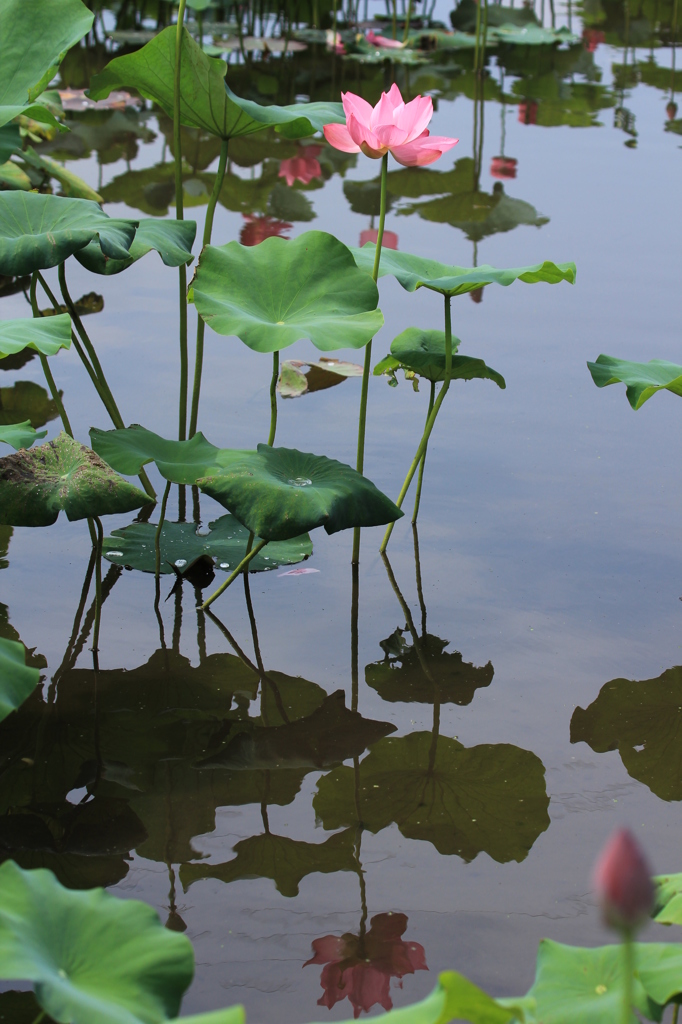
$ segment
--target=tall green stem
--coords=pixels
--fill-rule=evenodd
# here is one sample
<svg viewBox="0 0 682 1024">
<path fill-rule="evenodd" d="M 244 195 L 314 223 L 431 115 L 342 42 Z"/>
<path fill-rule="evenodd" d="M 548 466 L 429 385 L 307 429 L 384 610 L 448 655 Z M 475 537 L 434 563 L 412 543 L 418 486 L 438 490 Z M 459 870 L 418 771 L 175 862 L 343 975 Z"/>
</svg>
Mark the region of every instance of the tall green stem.
<svg viewBox="0 0 682 1024">
<path fill-rule="evenodd" d="M 94 517 L 94 522 L 96 529 L 96 552 L 95 575 L 96 584 L 95 607 L 95 618 L 93 634 L 93 645 L 92 649 L 96 657 L 99 650 L 99 640 L 101 619 L 102 597 L 102 564 L 103 528 L 99 517 Z"/>
<path fill-rule="evenodd" d="M 359 419 L 356 468 L 357 472 L 362 474 L 364 469 L 364 457 L 367 405 L 372 346 L 371 339 L 365 348 Z M 373 279 L 376 283 L 379 275 L 381 252 L 383 241 L 387 201 L 387 180 L 388 152 L 382 157 L 381 172 L 380 205 L 380 216 L 373 271 Z M 359 562 L 360 546 L 360 528 L 354 528 L 352 559 L 354 564 Z"/>
<path fill-rule="evenodd" d="M 172 482 L 168 481 L 165 488 L 160 512 L 160 519 L 155 534 L 155 574 L 158 582 L 160 571 L 161 554 L 160 549 L 161 534 L 165 518 L 167 503 Z"/>
<path fill-rule="evenodd" d="M 270 403 L 271 407 L 270 430 L 267 444 L 272 447 L 275 439 L 277 422 L 277 384 L 279 373 L 279 350 L 273 353 L 273 369 L 270 387 Z"/>
<path fill-rule="evenodd" d="M 427 449 L 426 446 L 420 462 L 416 495 L 412 519 L 412 525 L 414 526 L 417 520 L 420 502 Z M 427 422 L 432 411 L 435 399 L 435 381 L 430 381 L 430 394 L 426 422 Z"/>
<path fill-rule="evenodd" d="M 51 395 L 59 413 L 65 432 L 73 438 L 73 432 L 53 376 L 49 366 L 47 357 L 41 353 L 39 353 L 41 364 Z M 37 276 L 37 272 L 34 272 L 31 278 L 30 293 L 30 298 L 31 306 L 34 318 L 42 317 L 39 309 L 38 309 L 36 296 Z"/>
<path fill-rule="evenodd" d="M 622 997 L 621 1020 L 622 1024 L 631 1024 L 632 1018 L 633 989 L 634 969 L 634 946 L 631 933 L 627 932 L 624 935 L 622 944 L 623 958 L 623 980 Z"/>
<path fill-rule="evenodd" d="M 403 37 L 403 43 L 407 43 L 409 35 L 411 19 L 412 15 L 413 4 L 413 0 L 409 0 Z"/>
<path fill-rule="evenodd" d="M 189 434 L 190 438 L 196 433 L 199 407 L 203 361 L 205 324 L 202 318 L 198 316 L 197 327 L 194 380 Z M 227 161 L 229 139 L 223 139 L 222 141 L 218 167 L 211 196 L 207 208 L 202 244 L 202 248 L 210 243 L 214 218 L 215 210 L 224 179 Z"/>
<path fill-rule="evenodd" d="M 476 14 L 475 44 L 474 57 L 474 71 L 477 72 L 479 65 L 479 52 L 480 38 L 481 16 L 481 4 L 482 0 L 476 0 L 477 5 Z"/>
<path fill-rule="evenodd" d="M 175 186 L 176 220 L 183 220 L 182 148 L 180 110 L 181 102 L 181 62 L 186 0 L 180 0 L 177 19 L 174 78 L 174 109 L 173 128 L 175 167 Z M 180 356 L 179 440 L 185 440 L 187 424 L 188 364 L 187 313 L 187 283 L 186 268 L 184 264 L 179 267 Z"/>
<path fill-rule="evenodd" d="M 397 499 L 395 504 L 400 508 L 421 460 L 426 450 L 429 438 L 439 411 L 449 387 L 452 368 L 452 345 L 450 296 L 444 295 L 445 315 L 445 378 L 441 389 L 427 420 L 423 436 Z M 384 553 L 390 539 L 394 525 L 392 522 L 387 528 L 379 552 Z"/>
<path fill-rule="evenodd" d="M 242 571 L 244 571 L 250 562 L 262 549 L 269 542 L 265 540 L 260 540 L 245 556 L 228 578 L 201 606 L 202 611 L 206 611 L 215 600 L 226 590 Z"/>
</svg>

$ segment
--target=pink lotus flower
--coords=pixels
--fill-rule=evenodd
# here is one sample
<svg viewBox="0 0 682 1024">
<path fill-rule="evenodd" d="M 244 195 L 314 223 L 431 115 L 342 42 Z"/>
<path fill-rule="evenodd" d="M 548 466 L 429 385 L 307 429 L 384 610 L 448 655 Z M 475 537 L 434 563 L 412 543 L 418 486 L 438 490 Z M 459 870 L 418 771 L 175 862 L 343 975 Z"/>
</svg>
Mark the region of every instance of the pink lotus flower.
<svg viewBox="0 0 682 1024">
<path fill-rule="evenodd" d="M 322 146 L 313 145 L 309 146 L 299 146 L 297 156 L 281 161 L 278 176 L 285 179 L 287 185 L 291 187 L 297 179 L 304 184 L 308 184 L 311 180 L 321 177 L 322 173 L 319 162 L 316 158 L 322 150 Z"/>
<path fill-rule="evenodd" d="M 403 49 L 407 44 L 391 38 L 375 34 L 371 29 L 366 36 L 367 41 L 373 45 L 383 48 L 396 49 Z"/>
<path fill-rule="evenodd" d="M 518 161 L 516 159 L 502 156 L 497 156 L 492 158 L 490 172 L 491 176 L 500 179 L 515 179 L 517 172 L 517 165 Z"/>
<path fill-rule="evenodd" d="M 423 166 L 434 162 L 457 143 L 458 139 L 430 136 L 427 126 L 433 114 L 432 98 L 418 96 L 406 105 L 395 82 L 388 93 L 383 93 L 374 109 L 367 101 L 352 93 L 341 93 L 347 125 L 329 124 L 324 127 L 324 134 L 330 144 L 343 152 L 354 153 L 362 152 L 371 158 L 378 159 L 390 152 L 399 163 L 405 166 Z"/>
<path fill-rule="evenodd" d="M 259 244 L 269 237 L 284 237 L 283 232 L 292 228 L 293 224 L 274 219 L 266 215 L 257 215 L 243 214 L 243 218 L 246 222 L 242 228 L 240 235 L 240 243 L 246 246 L 253 246 Z"/>
<path fill-rule="evenodd" d="M 398 250 L 398 237 L 396 233 L 391 231 L 385 230 L 383 235 L 382 244 L 382 248 L 385 247 L 394 250 Z M 378 240 L 378 230 L 374 229 L 366 229 L 361 232 L 359 242 L 360 248 L 369 242 L 376 244 Z"/>
<path fill-rule="evenodd" d="M 626 829 L 620 829 L 614 833 L 603 850 L 594 871 L 594 883 L 606 923 L 613 928 L 629 933 L 646 919 L 653 905 L 654 889 L 650 870 L 643 852 L 633 835 Z"/>
<path fill-rule="evenodd" d="M 427 970 L 424 948 L 420 944 L 403 941 L 401 937 L 406 930 L 408 921 L 406 915 L 386 913 L 371 918 L 369 931 L 362 937 L 347 933 L 340 937 L 329 935 L 313 941 L 314 956 L 303 965 L 324 964 L 320 982 L 325 992 L 317 1004 L 331 1009 L 337 1002 L 347 997 L 353 1006 L 355 1019 L 359 1017 L 361 1010 L 368 1012 L 377 1002 L 386 1010 L 393 1008 L 389 988 L 391 976 L 399 979 L 418 970 Z"/>
</svg>

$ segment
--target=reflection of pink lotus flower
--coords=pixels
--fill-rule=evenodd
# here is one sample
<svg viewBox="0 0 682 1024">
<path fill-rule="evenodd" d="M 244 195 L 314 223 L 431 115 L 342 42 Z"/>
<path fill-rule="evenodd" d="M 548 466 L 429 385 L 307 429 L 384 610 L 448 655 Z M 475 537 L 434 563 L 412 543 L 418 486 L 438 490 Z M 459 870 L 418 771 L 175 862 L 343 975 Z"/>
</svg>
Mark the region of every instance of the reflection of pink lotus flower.
<svg viewBox="0 0 682 1024">
<path fill-rule="evenodd" d="M 329 49 L 333 49 L 335 53 L 342 55 L 346 53 L 345 47 L 339 33 L 332 30 L 326 30 L 326 44 Z"/>
<path fill-rule="evenodd" d="M 324 127 L 325 137 L 332 146 L 344 152 L 355 153 L 361 152 L 377 160 L 390 151 L 396 160 L 405 166 L 421 166 L 432 163 L 457 143 L 458 139 L 430 136 L 427 126 L 433 114 L 432 98 L 419 96 L 408 103 L 404 103 L 399 89 L 395 82 L 388 93 L 382 93 L 381 99 L 374 108 L 366 101 L 353 93 L 341 93 L 347 125 L 329 124 Z"/>
<path fill-rule="evenodd" d="M 383 235 L 382 246 L 394 250 L 398 250 L 398 235 L 394 232 L 385 230 Z M 378 240 L 378 231 L 375 229 L 366 229 L 361 232 L 359 244 L 360 248 L 369 242 L 376 244 Z"/>
<path fill-rule="evenodd" d="M 347 997 L 353 1006 L 355 1018 L 359 1017 L 361 1010 L 368 1012 L 378 1002 L 387 1012 L 393 1005 L 389 990 L 390 978 L 395 977 L 399 979 L 418 970 L 428 970 L 423 947 L 418 943 L 404 942 L 401 937 L 407 928 L 407 915 L 386 913 L 373 916 L 369 929 L 364 938 L 348 933 L 340 937 L 329 935 L 313 941 L 314 956 L 305 964 L 324 964 L 321 981 L 324 992 L 317 1004 L 331 1009 L 337 1002 Z"/>
<path fill-rule="evenodd" d="M 250 215 L 244 214 L 243 218 L 246 222 L 242 228 L 240 235 L 240 243 L 246 246 L 253 246 L 259 244 L 267 238 L 272 237 L 285 237 L 282 233 L 292 228 L 293 224 L 274 219 L 266 215 Z"/>
<path fill-rule="evenodd" d="M 518 161 L 516 159 L 502 156 L 497 156 L 492 158 L 490 172 L 491 176 L 500 179 L 512 179 L 516 178 Z"/>
<path fill-rule="evenodd" d="M 675 119 L 678 109 L 677 105 L 674 101 L 670 101 L 666 107 L 666 113 L 669 120 Z"/>
<path fill-rule="evenodd" d="M 519 103 L 518 116 L 518 121 L 523 124 L 536 124 L 537 122 L 538 105 L 537 101 L 532 100 Z"/>
<path fill-rule="evenodd" d="M 278 176 L 285 179 L 288 186 L 292 186 L 295 181 L 298 180 L 307 185 L 312 179 L 321 177 L 322 172 L 319 162 L 316 158 L 322 150 L 322 146 L 312 145 L 306 147 L 300 146 L 295 157 L 281 161 Z"/>
<path fill-rule="evenodd" d="M 600 44 L 605 43 L 605 34 L 603 31 L 591 28 L 584 28 L 582 33 L 583 47 L 589 52 L 595 52 Z"/>
<path fill-rule="evenodd" d="M 406 43 L 401 42 L 397 40 L 380 35 L 375 34 L 371 29 L 367 35 L 367 41 L 373 45 L 383 48 L 401 49 L 405 47 Z"/>
</svg>

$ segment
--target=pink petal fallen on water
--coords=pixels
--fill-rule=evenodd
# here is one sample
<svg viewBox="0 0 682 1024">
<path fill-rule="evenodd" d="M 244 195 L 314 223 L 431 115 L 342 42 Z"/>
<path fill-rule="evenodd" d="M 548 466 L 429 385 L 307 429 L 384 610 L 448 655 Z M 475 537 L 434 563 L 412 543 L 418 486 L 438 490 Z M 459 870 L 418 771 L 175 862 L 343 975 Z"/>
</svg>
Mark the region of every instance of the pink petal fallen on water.
<svg viewBox="0 0 682 1024">
<path fill-rule="evenodd" d="M 307 574 L 318 573 L 320 570 L 313 568 L 299 568 L 280 573 L 279 572 L 278 576 L 292 576 L 303 575 Z"/>
</svg>

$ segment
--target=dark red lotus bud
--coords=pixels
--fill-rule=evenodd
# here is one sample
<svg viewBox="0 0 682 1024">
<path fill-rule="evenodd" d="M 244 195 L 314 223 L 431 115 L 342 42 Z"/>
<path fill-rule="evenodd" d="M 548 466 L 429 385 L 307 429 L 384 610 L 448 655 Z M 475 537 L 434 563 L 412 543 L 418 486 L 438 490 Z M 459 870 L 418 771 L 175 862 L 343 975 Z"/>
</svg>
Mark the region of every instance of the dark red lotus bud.
<svg viewBox="0 0 682 1024">
<path fill-rule="evenodd" d="M 648 917 L 653 906 L 654 889 L 649 866 L 642 850 L 630 831 L 626 829 L 618 829 L 611 837 L 601 853 L 594 871 L 594 883 L 606 924 L 618 930 L 630 933 Z"/>
</svg>

